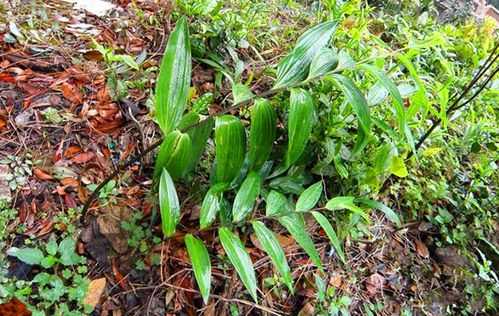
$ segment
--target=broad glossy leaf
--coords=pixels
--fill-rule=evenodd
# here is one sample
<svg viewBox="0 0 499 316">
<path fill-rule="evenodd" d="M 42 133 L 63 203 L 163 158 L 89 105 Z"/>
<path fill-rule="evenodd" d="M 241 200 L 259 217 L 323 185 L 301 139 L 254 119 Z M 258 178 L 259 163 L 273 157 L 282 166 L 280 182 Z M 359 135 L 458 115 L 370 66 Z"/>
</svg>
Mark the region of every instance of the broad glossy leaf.
<svg viewBox="0 0 499 316">
<path fill-rule="evenodd" d="M 187 101 L 191 78 L 191 51 L 187 21 L 184 17 L 178 20 L 174 30 L 170 35 L 161 64 L 158 79 L 156 85 L 156 114 L 159 125 L 165 135 L 173 131 L 177 126 L 185 109 Z"/>
<path fill-rule="evenodd" d="M 188 133 L 192 142 L 192 148 L 190 156 L 189 166 L 187 167 L 187 171 L 191 171 L 194 170 L 200 159 L 203 153 L 214 126 L 214 118 L 209 118 L 194 127 L 187 130 L 187 135 Z"/>
<path fill-rule="evenodd" d="M 319 254 L 316 249 L 314 243 L 309 234 L 306 230 L 304 222 L 301 214 L 297 213 L 291 213 L 290 215 L 279 217 L 278 220 L 288 231 L 297 242 L 305 251 L 316 266 L 322 269 L 322 265 L 321 260 Z"/>
<path fill-rule="evenodd" d="M 344 253 L 342 244 L 331 224 L 325 216 L 319 212 L 315 211 L 312 211 L 311 213 L 322 228 L 323 228 L 331 242 L 338 256 L 345 265 L 346 263 L 346 258 Z"/>
<path fill-rule="evenodd" d="M 232 92 L 233 96 L 234 104 L 237 104 L 245 101 L 251 99 L 254 95 L 249 87 L 241 83 L 236 83 L 232 85 Z"/>
<path fill-rule="evenodd" d="M 167 169 L 172 178 L 177 179 L 182 177 L 187 173 L 192 156 L 192 144 L 190 136 L 177 130 L 175 130 L 168 134 L 163 141 L 160 147 L 155 163 L 154 178 L 157 179 L 161 175 L 163 168 Z"/>
<path fill-rule="evenodd" d="M 288 119 L 288 145 L 285 164 L 288 167 L 297 161 L 303 152 L 309 139 L 314 121 L 314 108 L 312 96 L 306 91 L 302 89 L 291 89 L 290 104 Z"/>
<path fill-rule="evenodd" d="M 178 223 L 180 216 L 180 205 L 176 190 L 172 179 L 167 170 L 164 168 L 160 178 L 159 189 L 159 201 L 163 235 L 164 234 L 167 238 L 171 236 L 175 233 L 176 226 Z"/>
<path fill-rule="evenodd" d="M 408 172 L 404 161 L 400 156 L 393 156 L 391 160 L 391 164 L 389 168 L 390 172 L 398 177 L 404 177 L 408 176 Z"/>
<path fill-rule="evenodd" d="M 293 208 L 290 204 L 285 195 L 277 191 L 273 190 L 266 196 L 266 216 L 278 216 L 287 215 L 293 212 Z"/>
<path fill-rule="evenodd" d="M 219 236 L 223 247 L 228 257 L 245 286 L 256 303 L 257 300 L 257 286 L 255 272 L 251 259 L 240 239 L 226 227 L 219 228 Z"/>
<path fill-rule="evenodd" d="M 216 118 L 215 129 L 215 144 L 216 148 L 215 167 L 215 182 L 231 183 L 239 174 L 245 158 L 245 148 L 246 144 L 244 127 L 238 118 L 230 115 L 226 115 Z"/>
<path fill-rule="evenodd" d="M 269 101 L 264 99 L 257 99 L 251 111 L 251 124 L 249 136 L 249 149 L 248 158 L 250 170 L 259 170 L 268 158 L 271 152 L 276 133 L 276 115 L 274 110 Z"/>
<path fill-rule="evenodd" d="M 232 211 L 233 217 L 233 222 L 239 222 L 246 218 L 251 212 L 257 198 L 260 193 L 261 181 L 262 181 L 260 176 L 257 172 L 253 171 L 248 174 L 246 178 L 241 185 L 241 186 L 235 197 Z"/>
<path fill-rule="evenodd" d="M 296 212 L 305 212 L 310 210 L 315 207 L 320 198 L 322 194 L 322 180 L 309 187 L 304 191 L 300 195 L 296 204 Z"/>
<path fill-rule="evenodd" d="M 189 257 L 190 257 L 191 262 L 195 277 L 201 293 L 201 295 L 205 304 L 208 302 L 211 285 L 211 264 L 209 254 L 207 249 L 202 241 L 196 238 L 192 234 L 187 234 L 184 239 Z"/>
<path fill-rule="evenodd" d="M 357 141 L 355 146 L 352 152 L 352 156 L 356 156 L 367 145 L 369 132 L 371 124 L 371 120 L 368 106 L 367 102 L 365 98 L 361 92 L 356 86 L 353 81 L 349 78 L 339 74 L 333 74 L 332 77 L 337 86 L 342 90 L 349 103 L 351 104 L 354 111 L 358 118 L 359 126 Z"/>
<path fill-rule="evenodd" d="M 412 151 L 415 152 L 414 138 L 410 129 L 407 123 L 406 114 L 404 107 L 403 99 L 398 88 L 382 71 L 375 67 L 371 65 L 364 64 L 358 67 L 370 73 L 374 77 L 378 80 L 378 83 L 382 85 L 390 94 L 394 101 L 395 108 L 395 112 L 400 130 L 405 137 Z"/>
<path fill-rule="evenodd" d="M 377 201 L 372 200 L 363 198 L 358 198 L 354 200 L 371 208 L 377 209 L 383 212 L 387 218 L 389 220 L 394 223 L 398 226 L 401 226 L 402 223 L 400 218 L 397 213 L 396 214 L 393 210 L 382 203 Z"/>
<path fill-rule="evenodd" d="M 291 293 L 294 292 L 292 275 L 286 259 L 285 254 L 278 240 L 272 231 L 266 227 L 263 223 L 258 221 L 253 221 L 252 225 L 259 242 L 266 253 L 268 254 L 277 270 L 282 277 L 284 281 Z"/>
<path fill-rule="evenodd" d="M 308 73 L 312 59 L 316 55 L 319 50 L 327 45 L 332 35 L 336 29 L 337 23 L 332 21 L 319 24 L 306 31 L 298 40 L 293 50 L 283 59 L 279 62 L 277 72 L 277 80 L 274 89 L 290 86 L 300 82 L 305 79 Z"/>
<path fill-rule="evenodd" d="M 227 186 L 225 183 L 219 183 L 212 186 L 206 194 L 202 203 L 200 211 L 200 228 L 204 229 L 208 227 L 213 223 L 216 218 L 217 213 L 220 211 L 223 197 L 223 193 Z"/>
<path fill-rule="evenodd" d="M 336 53 L 332 49 L 324 47 L 325 48 L 321 48 L 313 58 L 310 67 L 308 78 L 316 78 L 322 76 L 327 73 L 333 71 L 338 65 L 338 57 Z"/>
<path fill-rule="evenodd" d="M 325 207 L 329 210 L 337 210 L 346 209 L 358 214 L 364 217 L 364 218 L 368 218 L 365 212 L 354 203 L 355 197 L 351 196 L 338 196 L 328 201 Z"/>
<path fill-rule="evenodd" d="M 14 257 L 27 264 L 31 265 L 35 265 L 40 264 L 40 262 L 44 259 L 44 255 L 42 251 L 40 249 L 36 248 L 22 248 L 12 247 L 7 250 L 7 255 Z"/>
</svg>

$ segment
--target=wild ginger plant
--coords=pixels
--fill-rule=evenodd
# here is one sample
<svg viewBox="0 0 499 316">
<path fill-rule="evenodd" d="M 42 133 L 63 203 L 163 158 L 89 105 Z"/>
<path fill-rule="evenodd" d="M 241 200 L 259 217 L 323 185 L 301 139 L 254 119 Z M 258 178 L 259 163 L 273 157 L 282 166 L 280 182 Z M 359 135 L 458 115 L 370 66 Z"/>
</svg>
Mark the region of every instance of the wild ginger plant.
<svg viewBox="0 0 499 316">
<path fill-rule="evenodd" d="M 164 136 L 155 164 L 154 176 L 159 185 L 159 202 L 163 235 L 168 238 L 174 234 L 180 218 L 181 206 L 174 183 L 194 169 L 202 154 L 208 139 L 213 135 L 215 156 L 210 188 L 206 193 L 200 209 L 200 229 L 208 229 L 219 219 L 218 235 L 226 254 L 252 298 L 257 302 L 257 281 L 252 261 L 236 232 L 236 227 L 250 225 L 263 249 L 267 253 L 285 285 L 293 293 L 293 278 L 283 250 L 276 236 L 263 221 L 254 219 L 253 215 L 260 199 L 265 200 L 265 220 L 279 222 L 304 250 L 314 264 L 322 270 L 321 258 L 305 225 L 303 215 L 309 212 L 325 232 L 341 262 L 346 263 L 342 242 L 324 212 L 342 209 L 350 211 L 367 219 L 367 214 L 360 205 L 381 210 L 394 223 L 401 225 L 398 215 L 380 202 L 348 196 L 336 196 L 320 207 L 316 206 L 323 200 L 324 184 L 320 180 L 297 194 L 296 199 L 268 185 L 297 165 L 305 153 L 315 121 L 315 99 L 307 88 L 317 80 L 330 80 L 341 91 L 357 118 L 357 139 L 351 153 L 352 160 L 360 154 L 369 142 L 372 122 L 365 97 L 352 80 L 344 74 L 345 70 L 365 72 L 374 77 L 392 96 L 400 135 L 414 148 L 411 132 L 407 125 L 406 115 L 398 88 L 380 69 L 368 64 L 352 64 L 345 59 L 345 53 L 339 54 L 330 44 L 338 23 L 330 21 L 312 27 L 299 38 L 294 48 L 277 66 L 277 76 L 273 89 L 257 97 L 242 83 L 233 83 L 234 108 L 251 103 L 249 128 L 245 128 L 238 116 L 224 114 L 204 117 L 194 112 L 185 113 L 192 69 L 188 27 L 186 19 L 181 17 L 170 36 L 162 62 L 156 88 L 156 118 Z M 211 286 L 211 262 L 208 251 L 202 240 L 188 233 L 185 242 L 202 298 L 207 304 Z M 278 152 L 275 147 L 278 116 L 267 96 L 289 91 L 289 105 L 286 118 L 287 143 L 285 152 Z M 230 191 L 236 194 L 232 201 L 227 200 Z M 276 154 L 279 159 L 270 160 L 272 152 Z"/>
</svg>

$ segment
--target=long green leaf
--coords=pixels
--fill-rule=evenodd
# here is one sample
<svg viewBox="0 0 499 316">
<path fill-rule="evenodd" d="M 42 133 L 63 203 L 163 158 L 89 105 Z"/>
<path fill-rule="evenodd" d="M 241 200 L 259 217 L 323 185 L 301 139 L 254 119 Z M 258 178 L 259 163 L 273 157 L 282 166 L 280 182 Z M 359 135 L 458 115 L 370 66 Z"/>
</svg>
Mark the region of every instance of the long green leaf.
<svg viewBox="0 0 499 316">
<path fill-rule="evenodd" d="M 325 208 L 329 210 L 337 210 L 346 209 L 358 214 L 367 219 L 367 215 L 364 211 L 364 210 L 359 207 L 354 203 L 355 199 L 355 197 L 351 196 L 340 196 L 333 198 L 327 202 Z"/>
<path fill-rule="evenodd" d="M 274 88 L 275 89 L 293 85 L 300 82 L 305 79 L 308 73 L 311 61 L 318 51 L 327 45 L 332 35 L 336 29 L 337 23 L 333 22 L 324 22 L 313 27 L 304 33 L 298 40 L 293 50 L 283 59 L 279 62 L 277 72 L 277 79 Z"/>
<path fill-rule="evenodd" d="M 186 245 L 187 251 L 191 261 L 195 277 L 201 293 L 201 295 L 205 304 L 208 302 L 211 285 L 211 264 L 209 254 L 207 249 L 202 241 L 196 238 L 192 234 L 187 234 L 184 239 Z"/>
<path fill-rule="evenodd" d="M 204 229 L 208 227 L 213 223 L 216 218 L 217 213 L 220 211 L 223 196 L 223 192 L 227 186 L 225 183 L 219 183 L 214 185 L 209 189 L 204 198 L 200 211 L 200 228 Z"/>
<path fill-rule="evenodd" d="M 371 127 L 371 119 L 367 102 L 364 96 L 351 79 L 339 74 L 333 74 L 332 77 L 337 86 L 342 90 L 349 103 L 352 105 L 353 110 L 357 116 L 359 124 L 358 136 L 356 144 L 352 152 L 352 157 L 357 155 L 367 145 L 370 127 Z"/>
<path fill-rule="evenodd" d="M 287 168 L 299 159 L 305 148 L 310 136 L 314 119 L 314 108 L 312 96 L 306 91 L 302 89 L 291 89 L 290 104 L 288 119 L 288 145 L 285 164 Z"/>
<path fill-rule="evenodd" d="M 414 139 L 411 131 L 407 122 L 405 109 L 402 97 L 397 87 L 384 73 L 374 66 L 370 65 L 364 64 L 359 66 L 362 70 L 363 69 L 368 72 L 374 77 L 375 77 L 382 86 L 385 87 L 392 97 L 394 101 L 395 107 L 395 112 L 399 126 L 400 131 L 402 132 L 406 139 L 412 151 L 415 153 L 415 148 Z"/>
<path fill-rule="evenodd" d="M 181 118 L 186 106 L 191 78 L 191 53 L 187 21 L 184 17 L 178 20 L 174 30 L 170 35 L 161 64 L 155 91 L 156 99 L 156 114 L 159 125 L 165 135 L 168 134 L 176 128 Z"/>
<path fill-rule="evenodd" d="M 305 212 L 310 210 L 316 205 L 320 198 L 322 194 L 322 180 L 308 187 L 305 191 L 303 191 L 300 195 L 296 204 L 296 212 Z"/>
<path fill-rule="evenodd" d="M 226 227 L 221 227 L 219 230 L 219 236 L 223 247 L 228 257 L 245 286 L 256 303 L 257 300 L 257 286 L 255 272 L 251 259 L 240 239 Z"/>
<path fill-rule="evenodd" d="M 212 130 L 214 126 L 214 119 L 208 118 L 194 127 L 189 129 L 187 132 L 192 140 L 192 147 L 189 164 L 186 171 L 191 171 L 195 168 L 199 161 L 204 151 L 209 137 L 210 137 Z"/>
<path fill-rule="evenodd" d="M 293 208 L 290 204 L 285 195 L 277 191 L 273 190 L 269 192 L 266 198 L 266 216 L 279 216 L 288 215 L 293 212 Z"/>
<path fill-rule="evenodd" d="M 180 206 L 179 201 L 175 187 L 172 179 L 167 170 L 163 169 L 160 180 L 159 187 L 159 199 L 162 228 L 163 234 L 167 237 L 172 236 L 175 232 L 176 226 L 178 223 L 180 216 Z"/>
<path fill-rule="evenodd" d="M 276 115 L 274 110 L 269 101 L 264 99 L 256 100 L 251 112 L 251 124 L 249 136 L 249 149 L 248 158 L 250 170 L 259 170 L 268 158 L 271 152 L 276 133 Z"/>
<path fill-rule="evenodd" d="M 292 236 L 297 242 L 305 251 L 316 266 L 322 269 L 322 265 L 321 260 L 319 254 L 316 249 L 314 243 L 309 234 L 306 230 L 304 222 L 301 214 L 297 213 L 292 213 L 292 214 L 278 218 L 278 220 L 289 232 Z"/>
<path fill-rule="evenodd" d="M 430 107 L 430 104 L 427 95 L 427 93 L 424 82 L 420 78 L 414 65 L 411 61 L 409 52 L 404 55 L 399 55 L 398 59 L 409 72 L 409 73 L 415 82 L 417 87 L 417 91 L 416 92 L 411 99 L 411 104 L 407 112 L 407 117 L 409 120 L 413 118 L 420 108 L 423 107 L 424 111 L 422 116 L 425 117 Z"/>
<path fill-rule="evenodd" d="M 397 226 L 401 226 L 402 224 L 401 220 L 397 213 L 396 213 L 390 208 L 380 202 L 364 198 L 358 198 L 354 200 L 371 208 L 377 209 L 383 212 L 387 218 L 389 220 L 396 224 Z"/>
<path fill-rule="evenodd" d="M 230 115 L 225 115 L 216 118 L 215 129 L 215 144 L 216 148 L 215 161 L 215 181 L 220 182 L 229 183 L 235 179 L 239 174 L 244 161 L 246 144 L 244 127 L 238 118 Z"/>
<path fill-rule="evenodd" d="M 328 48 L 321 48 L 313 58 L 311 63 L 309 72 L 308 79 L 315 78 L 322 76 L 327 73 L 335 69 L 338 65 L 338 57 L 336 53 L 332 49 Z"/>
<path fill-rule="evenodd" d="M 346 263 L 346 258 L 344 253 L 342 244 L 331 224 L 326 217 L 322 214 L 320 212 L 312 211 L 312 214 L 316 220 L 326 233 L 326 234 L 330 240 L 338 256 L 345 265 Z"/>
<path fill-rule="evenodd" d="M 253 171 L 248 174 L 246 178 L 241 185 L 241 186 L 235 197 L 232 211 L 233 217 L 233 222 L 239 222 L 243 220 L 248 214 L 250 214 L 257 198 L 260 193 L 261 181 L 262 181 L 260 176 L 257 172 Z"/>
<path fill-rule="evenodd" d="M 256 235 L 264 251 L 268 254 L 277 270 L 282 277 L 284 282 L 292 294 L 294 292 L 292 276 L 286 259 L 285 254 L 278 240 L 272 231 L 266 227 L 263 223 L 258 221 L 253 221 L 252 225 Z"/>
<path fill-rule="evenodd" d="M 175 179 L 183 177 L 188 170 L 189 165 L 192 158 L 192 143 L 189 135 L 175 130 L 168 134 L 163 141 L 161 145 L 156 159 L 154 173 L 154 178 L 157 179 L 161 174 L 163 169 L 166 168 L 171 176 Z"/>
</svg>

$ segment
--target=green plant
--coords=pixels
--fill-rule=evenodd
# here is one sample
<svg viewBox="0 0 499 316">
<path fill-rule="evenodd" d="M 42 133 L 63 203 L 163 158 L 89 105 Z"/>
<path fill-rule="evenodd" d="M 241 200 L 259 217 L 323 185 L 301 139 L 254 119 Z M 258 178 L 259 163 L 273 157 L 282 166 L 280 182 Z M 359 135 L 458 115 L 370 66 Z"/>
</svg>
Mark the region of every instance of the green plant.
<svg viewBox="0 0 499 316">
<path fill-rule="evenodd" d="M 348 62 L 348 57 L 329 48 L 331 38 L 337 27 L 336 22 L 324 22 L 310 29 L 299 38 L 295 48 L 278 64 L 276 81 L 273 88 L 259 97 L 254 95 L 246 85 L 232 82 L 234 109 L 255 101 L 255 105 L 251 109 L 251 121 L 249 131 L 249 147 L 247 151 L 246 128 L 238 117 L 225 114 L 215 117 L 214 131 L 215 161 L 211 178 L 211 185 L 201 206 L 200 225 L 202 229 L 209 229 L 218 215 L 222 226 L 218 230 L 220 241 L 227 256 L 253 299 L 257 301 L 257 284 L 252 262 L 236 232 L 237 228 L 251 224 L 264 250 L 271 258 L 285 285 L 293 292 L 293 283 L 283 251 L 274 234 L 264 223 L 251 218 L 263 198 L 266 203 L 265 219 L 277 221 L 284 226 L 308 255 L 316 266 L 322 269 L 321 258 L 305 225 L 304 217 L 311 213 L 325 231 L 341 260 L 346 262 L 342 241 L 323 212 L 345 210 L 368 221 L 366 207 L 380 209 L 388 218 L 400 226 L 401 221 L 393 211 L 381 203 L 349 196 L 338 196 L 317 208 L 323 201 L 324 185 L 321 181 L 306 187 L 302 166 L 316 118 L 316 101 L 308 89 L 314 81 L 322 80 L 332 84 L 343 94 L 352 114 L 357 117 L 357 137 L 349 158 L 356 159 L 369 143 L 372 123 L 366 99 L 347 73 L 365 71 L 377 78 L 399 104 L 394 111 L 397 115 L 401 138 L 412 139 L 405 120 L 405 111 L 400 105 L 401 98 L 398 90 L 386 75 L 373 66 Z M 191 66 L 189 37 L 186 19 L 180 19 L 170 37 L 161 65 L 156 93 L 156 114 L 159 126 L 165 135 L 155 166 L 155 179 L 158 184 L 162 230 L 165 237 L 173 236 L 180 218 L 181 202 L 176 190 L 174 180 L 180 181 L 193 166 L 192 162 L 198 160 L 214 125 L 203 125 L 212 121 L 212 117 L 202 117 L 196 113 L 185 113 Z M 209 264 L 210 260 L 208 250 L 202 241 L 188 234 L 186 240 L 188 251 L 203 299 L 207 302 L 210 289 Z M 289 107 L 284 118 L 287 122 L 287 145 L 285 151 L 273 151 L 277 114 L 270 102 L 262 97 L 282 93 L 290 90 Z M 233 196 L 231 192 L 235 193 L 231 209 L 227 198 Z M 200 133 L 203 137 L 191 138 L 192 133 Z"/>
</svg>

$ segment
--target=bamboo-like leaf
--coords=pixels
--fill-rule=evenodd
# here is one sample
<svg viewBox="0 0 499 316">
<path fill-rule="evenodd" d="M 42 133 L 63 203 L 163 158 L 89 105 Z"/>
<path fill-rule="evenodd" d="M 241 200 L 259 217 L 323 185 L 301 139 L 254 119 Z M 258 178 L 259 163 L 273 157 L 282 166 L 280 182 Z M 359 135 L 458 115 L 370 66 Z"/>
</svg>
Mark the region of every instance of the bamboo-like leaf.
<svg viewBox="0 0 499 316">
<path fill-rule="evenodd" d="M 200 159 L 205 149 L 208 139 L 210 136 L 214 125 L 214 121 L 212 118 L 208 118 L 194 127 L 189 129 L 187 132 L 192 140 L 192 147 L 189 164 L 186 171 L 190 171 L 194 170 Z"/>
<path fill-rule="evenodd" d="M 351 196 L 339 196 L 334 198 L 333 198 L 327 202 L 325 208 L 329 210 L 337 210 L 346 209 L 358 214 L 367 219 L 368 218 L 366 213 L 354 203 L 355 199 L 355 197 Z"/>
<path fill-rule="evenodd" d="M 318 181 L 318 182 L 310 186 L 304 191 L 300 195 L 296 204 L 296 212 L 305 212 L 311 210 L 316 205 L 320 198 L 322 194 L 322 181 Z"/>
<path fill-rule="evenodd" d="M 285 164 L 287 168 L 297 161 L 303 152 L 309 139 L 311 132 L 314 119 L 314 108 L 312 96 L 306 91 L 302 89 L 291 89 L 290 106 L 288 118 L 288 145 Z"/>
<path fill-rule="evenodd" d="M 285 254 L 278 240 L 272 231 L 265 226 L 262 222 L 258 221 L 253 221 L 252 225 L 259 242 L 266 253 L 268 254 L 277 270 L 282 277 L 284 282 L 292 294 L 294 292 L 292 276 L 286 259 Z"/>
<path fill-rule="evenodd" d="M 246 144 L 244 127 L 238 118 L 230 115 L 226 115 L 216 118 L 215 129 L 215 144 L 216 148 L 215 167 L 215 181 L 229 183 L 235 179 L 239 174 L 244 161 Z"/>
<path fill-rule="evenodd" d="M 358 67 L 370 73 L 374 77 L 375 77 L 382 86 L 386 88 L 392 97 L 394 101 L 395 108 L 395 112 L 400 130 L 405 137 L 412 151 L 416 154 L 414 140 L 413 136 L 406 119 L 406 113 L 404 107 L 403 99 L 396 85 L 381 71 L 377 68 L 371 65 L 364 64 Z"/>
<path fill-rule="evenodd" d="M 274 88 L 275 89 L 293 85 L 305 79 L 309 70 L 311 61 L 320 49 L 327 45 L 332 35 L 336 29 L 337 23 L 329 21 L 319 24 L 306 31 L 298 40 L 293 50 L 283 59 L 279 63 L 277 71 L 277 79 Z"/>
<path fill-rule="evenodd" d="M 327 73 L 335 69 L 338 65 L 338 57 L 336 53 L 331 49 L 326 47 L 319 50 L 313 58 L 310 67 L 308 78 L 316 78 L 322 76 Z"/>
<path fill-rule="evenodd" d="M 241 83 L 236 83 L 232 85 L 232 89 L 233 99 L 234 104 L 240 103 L 252 98 L 254 95 L 249 87 Z"/>
<path fill-rule="evenodd" d="M 209 254 L 207 249 L 203 242 L 192 235 L 191 234 L 187 234 L 184 239 L 186 246 L 188 254 L 190 258 L 195 277 L 200 290 L 201 295 L 205 304 L 208 302 L 211 285 L 211 264 Z"/>
<path fill-rule="evenodd" d="M 322 269 L 322 265 L 321 260 L 319 254 L 316 249 L 314 243 L 309 234 L 306 230 L 304 222 L 301 214 L 297 213 L 291 213 L 290 215 L 279 217 L 278 220 L 289 232 L 292 236 L 297 242 L 305 251 L 316 266 Z"/>
<path fill-rule="evenodd" d="M 257 301 L 257 291 L 256 293 L 257 286 L 255 272 L 251 259 L 240 239 L 226 227 L 221 227 L 219 230 L 219 236 L 223 247 L 228 257 L 249 293 L 256 303 Z"/>
<path fill-rule="evenodd" d="M 312 214 L 316 220 L 326 233 L 326 234 L 330 240 L 338 256 L 345 265 L 346 263 L 346 258 L 344 253 L 342 244 L 331 224 L 325 216 L 319 212 L 315 211 L 311 211 Z"/>
<path fill-rule="evenodd" d="M 411 104 L 407 111 L 407 117 L 410 121 L 413 117 L 422 106 L 424 110 L 423 115 L 425 118 L 427 113 L 430 108 L 430 104 L 427 95 L 427 93 L 424 82 L 420 78 L 414 65 L 410 60 L 410 56 L 408 53 L 405 55 L 399 55 L 398 58 L 399 60 L 409 72 L 409 73 L 415 82 L 417 87 L 417 91 L 416 92 L 411 99 Z"/>
<path fill-rule="evenodd" d="M 352 157 L 358 155 L 367 144 L 371 122 L 368 105 L 366 99 L 351 79 L 339 74 L 333 74 L 332 77 L 337 86 L 342 90 L 349 103 L 350 103 L 358 119 L 359 125 L 358 135 L 355 147 L 352 151 Z"/>
<path fill-rule="evenodd" d="M 271 152 L 276 133 L 276 115 L 274 110 L 269 101 L 264 99 L 256 100 L 251 112 L 251 124 L 249 138 L 249 149 L 248 158 L 250 170 L 259 170 L 268 158 Z"/>
<path fill-rule="evenodd" d="M 192 145 L 190 136 L 186 133 L 182 133 L 176 130 L 167 135 L 161 144 L 155 164 L 154 177 L 156 180 L 161 174 L 163 169 L 166 168 L 171 176 L 175 179 L 183 177 L 188 170 L 189 165 L 192 158 Z"/>
<path fill-rule="evenodd" d="M 180 216 L 180 206 L 179 201 L 175 187 L 172 179 L 167 170 L 163 169 L 160 180 L 159 187 L 159 201 L 163 235 L 164 234 L 167 238 L 171 236 L 175 233 L 176 226 L 178 223 Z"/>
<path fill-rule="evenodd" d="M 294 211 L 285 195 L 277 191 L 273 190 L 266 196 L 266 216 L 278 216 L 287 215 Z"/>
<path fill-rule="evenodd" d="M 257 198 L 260 193 L 261 181 L 262 181 L 260 176 L 257 172 L 253 171 L 248 174 L 246 178 L 241 185 L 241 186 L 235 197 L 232 211 L 233 217 L 233 222 L 239 222 L 243 220 L 248 214 L 250 214 Z"/>
<path fill-rule="evenodd" d="M 387 218 L 389 220 L 396 224 L 397 226 L 401 226 L 402 224 L 401 220 L 397 213 L 387 206 L 380 202 L 364 198 L 358 198 L 354 200 L 371 208 L 377 209 L 383 212 Z"/>
<path fill-rule="evenodd" d="M 156 114 L 159 125 L 165 135 L 173 131 L 181 119 L 183 113 L 187 102 L 188 94 L 191 78 L 191 51 L 187 21 L 184 17 L 178 20 L 174 30 L 170 35 L 161 64 L 155 91 L 156 101 Z"/>
<path fill-rule="evenodd" d="M 204 198 L 200 211 L 200 228 L 204 229 L 208 227 L 213 223 L 216 218 L 217 213 L 220 211 L 224 191 L 228 186 L 224 183 L 219 183 L 214 185 L 209 189 Z"/>
</svg>

